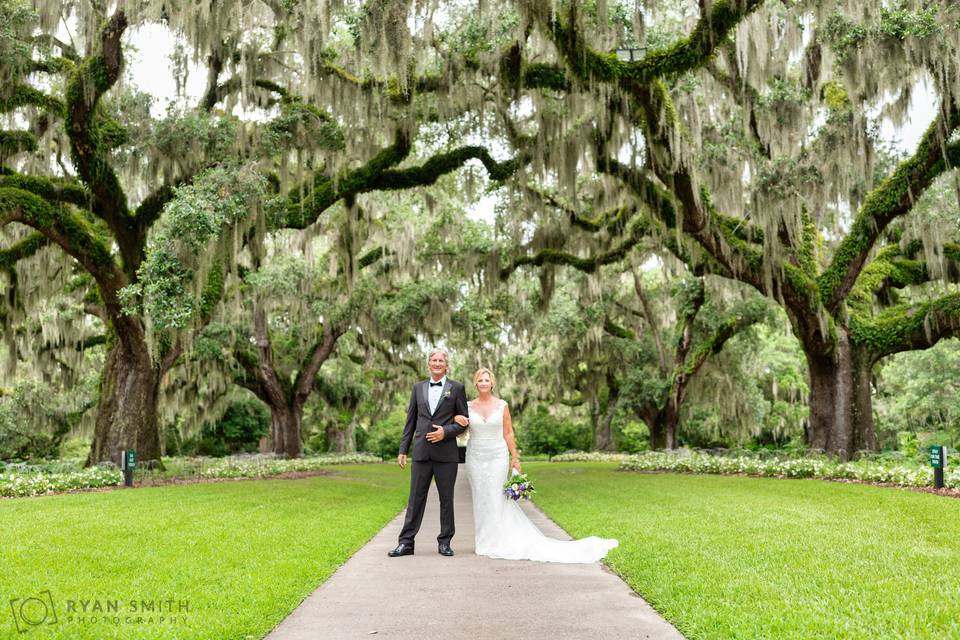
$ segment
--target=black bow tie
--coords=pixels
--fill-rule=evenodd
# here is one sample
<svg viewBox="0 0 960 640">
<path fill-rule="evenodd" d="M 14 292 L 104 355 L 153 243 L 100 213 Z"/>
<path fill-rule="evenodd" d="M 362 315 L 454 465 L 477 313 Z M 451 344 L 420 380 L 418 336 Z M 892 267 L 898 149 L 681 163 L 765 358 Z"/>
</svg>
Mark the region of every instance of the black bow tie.
<svg viewBox="0 0 960 640">
<path fill-rule="evenodd" d="M 437 386 L 442 386 L 443 383 L 441 382 L 430 382 L 429 385 L 430 387 Z"/>
</svg>

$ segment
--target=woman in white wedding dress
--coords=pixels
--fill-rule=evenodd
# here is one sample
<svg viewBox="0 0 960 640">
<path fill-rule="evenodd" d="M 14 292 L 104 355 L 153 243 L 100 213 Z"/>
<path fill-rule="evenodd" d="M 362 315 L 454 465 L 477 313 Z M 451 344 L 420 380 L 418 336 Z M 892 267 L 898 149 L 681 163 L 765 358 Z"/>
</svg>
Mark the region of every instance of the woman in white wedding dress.
<svg viewBox="0 0 960 640">
<path fill-rule="evenodd" d="M 491 394 L 496 379 L 488 368 L 480 368 L 474 376 L 474 383 L 480 396 L 469 404 L 469 436 L 466 455 L 466 469 L 471 487 L 475 522 L 476 554 L 503 559 L 523 559 L 562 563 L 591 563 L 602 559 L 608 551 L 618 545 L 618 540 L 593 536 L 578 540 L 566 541 L 547 537 L 529 519 L 517 503 L 504 495 L 503 486 L 507 479 L 508 467 L 520 471 L 520 464 L 507 403 Z"/>
</svg>

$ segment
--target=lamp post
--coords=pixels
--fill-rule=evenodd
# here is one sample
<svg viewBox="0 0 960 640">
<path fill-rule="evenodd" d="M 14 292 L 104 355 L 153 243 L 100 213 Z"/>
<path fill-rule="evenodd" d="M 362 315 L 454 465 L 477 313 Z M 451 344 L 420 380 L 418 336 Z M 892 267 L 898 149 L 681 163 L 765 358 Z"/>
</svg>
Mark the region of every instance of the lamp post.
<svg viewBox="0 0 960 640">
<path fill-rule="evenodd" d="M 634 48 L 624 47 L 615 49 L 615 53 L 619 59 L 626 62 L 635 62 L 643 59 L 645 55 L 646 47 L 638 47 Z"/>
</svg>

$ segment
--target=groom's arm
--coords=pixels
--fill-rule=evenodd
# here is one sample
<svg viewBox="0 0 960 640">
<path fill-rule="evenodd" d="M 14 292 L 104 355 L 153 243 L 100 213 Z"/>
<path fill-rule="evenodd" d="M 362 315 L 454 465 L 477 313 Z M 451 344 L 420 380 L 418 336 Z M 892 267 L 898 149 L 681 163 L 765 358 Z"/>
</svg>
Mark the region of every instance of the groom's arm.
<svg viewBox="0 0 960 640">
<path fill-rule="evenodd" d="M 465 393 L 465 389 L 462 385 L 456 393 L 455 402 L 455 410 L 454 415 L 460 415 L 467 416 L 469 410 L 467 404 Z M 456 437 L 464 433 L 467 427 L 461 426 L 455 422 L 444 425 L 444 439 L 452 437 Z"/>
<path fill-rule="evenodd" d="M 408 407 L 407 416 L 400 443 L 399 452 L 400 455 L 406 455 L 410 446 L 413 435 L 417 417 L 416 384 L 414 384 L 410 402 Z"/>
</svg>

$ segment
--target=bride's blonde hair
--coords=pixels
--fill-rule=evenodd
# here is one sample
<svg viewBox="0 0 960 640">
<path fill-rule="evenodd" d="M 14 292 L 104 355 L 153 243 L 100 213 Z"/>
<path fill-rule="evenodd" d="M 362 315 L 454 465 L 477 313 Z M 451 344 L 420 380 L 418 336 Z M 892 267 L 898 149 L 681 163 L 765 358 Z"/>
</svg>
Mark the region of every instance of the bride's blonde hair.
<svg viewBox="0 0 960 640">
<path fill-rule="evenodd" d="M 486 374 L 490 377 L 491 385 L 491 391 L 496 384 L 496 378 L 494 374 L 491 369 L 484 367 L 480 367 L 474 375 L 473 380 L 474 385 L 476 386 L 478 380 L 481 375 Z"/>
</svg>

